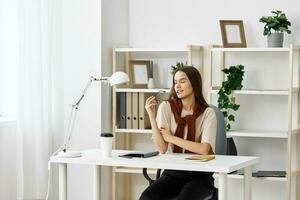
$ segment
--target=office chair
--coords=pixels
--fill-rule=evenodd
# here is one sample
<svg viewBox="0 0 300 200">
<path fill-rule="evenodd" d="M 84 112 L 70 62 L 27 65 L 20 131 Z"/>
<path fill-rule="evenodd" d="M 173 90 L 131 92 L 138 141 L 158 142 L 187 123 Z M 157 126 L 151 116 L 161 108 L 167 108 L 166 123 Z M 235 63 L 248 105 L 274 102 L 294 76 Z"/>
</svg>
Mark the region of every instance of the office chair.
<svg viewBox="0 0 300 200">
<path fill-rule="evenodd" d="M 215 105 L 210 105 L 210 107 L 214 110 L 217 120 L 217 129 L 215 145 L 215 154 L 218 155 L 227 155 L 228 153 L 227 146 L 227 142 L 225 126 L 225 122 L 223 114 L 218 107 L 214 106 Z M 147 172 L 147 168 L 143 168 L 143 173 L 144 177 L 148 180 L 150 186 L 156 179 L 157 179 L 160 177 L 161 173 L 161 169 L 157 169 L 156 178 L 155 180 L 151 179 Z M 213 190 L 215 191 L 209 193 L 206 199 L 208 200 L 217 199 L 218 195 L 217 194 L 217 189 Z"/>
</svg>

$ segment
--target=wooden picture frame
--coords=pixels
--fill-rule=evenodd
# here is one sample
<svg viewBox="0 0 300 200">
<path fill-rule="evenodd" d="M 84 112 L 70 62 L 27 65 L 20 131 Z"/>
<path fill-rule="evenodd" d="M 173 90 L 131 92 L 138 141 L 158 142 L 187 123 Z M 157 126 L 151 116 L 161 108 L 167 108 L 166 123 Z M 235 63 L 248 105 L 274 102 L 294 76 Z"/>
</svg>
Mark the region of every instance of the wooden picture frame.
<svg viewBox="0 0 300 200">
<path fill-rule="evenodd" d="M 150 71 L 151 61 L 149 60 L 131 60 L 129 61 L 130 71 L 130 87 L 135 88 L 147 88 L 148 80 L 150 76 Z"/>
<path fill-rule="evenodd" d="M 243 48 L 247 47 L 245 34 L 244 30 L 243 21 L 241 20 L 219 20 L 222 37 L 223 47 L 226 48 L 237 48 L 241 47 Z"/>
</svg>

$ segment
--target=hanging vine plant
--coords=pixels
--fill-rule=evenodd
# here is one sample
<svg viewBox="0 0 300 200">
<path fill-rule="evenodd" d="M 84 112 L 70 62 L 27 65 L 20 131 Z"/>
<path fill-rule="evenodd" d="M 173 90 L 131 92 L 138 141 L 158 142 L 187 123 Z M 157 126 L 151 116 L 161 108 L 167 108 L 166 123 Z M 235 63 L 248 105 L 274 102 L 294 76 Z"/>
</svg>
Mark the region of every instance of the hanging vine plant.
<svg viewBox="0 0 300 200">
<path fill-rule="evenodd" d="M 230 122 L 234 122 L 235 121 L 235 117 L 232 112 L 234 111 L 238 111 L 240 105 L 236 104 L 233 95 L 233 90 L 241 90 L 243 86 L 242 83 L 243 77 L 245 72 L 244 70 L 244 66 L 242 65 L 237 65 L 235 66 L 231 66 L 222 70 L 226 76 L 225 81 L 223 81 L 220 89 L 218 93 L 218 106 L 223 113 L 226 123 L 226 131 L 228 131 L 232 128 Z"/>
</svg>

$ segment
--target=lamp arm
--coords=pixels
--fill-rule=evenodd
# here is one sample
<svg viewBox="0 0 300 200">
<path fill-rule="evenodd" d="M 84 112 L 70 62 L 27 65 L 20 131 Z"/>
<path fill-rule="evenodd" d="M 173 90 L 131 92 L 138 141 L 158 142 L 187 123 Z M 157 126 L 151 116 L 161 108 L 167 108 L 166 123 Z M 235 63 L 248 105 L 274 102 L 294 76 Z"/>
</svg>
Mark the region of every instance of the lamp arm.
<svg viewBox="0 0 300 200">
<path fill-rule="evenodd" d="M 92 82 L 95 81 L 105 81 L 103 82 L 109 81 L 109 77 L 105 77 L 97 78 L 93 76 L 90 76 L 90 78 L 85 87 L 82 93 L 77 101 L 73 104 L 72 103 L 72 108 L 70 116 L 69 124 L 68 125 L 67 134 L 65 135 L 63 149 L 64 153 L 69 147 L 69 145 L 75 122 L 76 118 L 77 112 L 79 105 L 83 99 Z"/>
</svg>

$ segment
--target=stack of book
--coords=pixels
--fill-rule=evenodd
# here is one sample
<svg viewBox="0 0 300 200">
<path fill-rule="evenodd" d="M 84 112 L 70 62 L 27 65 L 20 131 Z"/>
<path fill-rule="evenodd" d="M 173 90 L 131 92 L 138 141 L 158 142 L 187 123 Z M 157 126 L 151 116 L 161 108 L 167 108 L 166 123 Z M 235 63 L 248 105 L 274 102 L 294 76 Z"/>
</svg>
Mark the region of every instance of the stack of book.
<svg viewBox="0 0 300 200">
<path fill-rule="evenodd" d="M 155 94 L 151 93 L 135 92 L 118 92 L 117 95 L 117 127 L 121 129 L 151 129 L 150 121 L 147 113 L 145 109 L 145 103 L 147 98 Z"/>
</svg>

